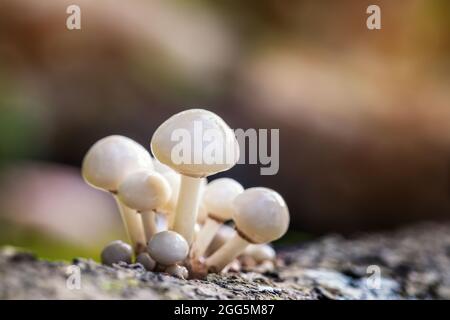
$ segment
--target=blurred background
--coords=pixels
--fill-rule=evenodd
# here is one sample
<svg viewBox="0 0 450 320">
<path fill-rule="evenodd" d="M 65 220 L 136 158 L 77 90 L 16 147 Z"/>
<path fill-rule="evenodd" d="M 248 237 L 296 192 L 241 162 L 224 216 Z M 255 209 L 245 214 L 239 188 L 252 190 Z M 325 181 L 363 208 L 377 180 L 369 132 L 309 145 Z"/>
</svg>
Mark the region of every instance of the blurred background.
<svg viewBox="0 0 450 320">
<path fill-rule="evenodd" d="M 0 5 L 0 245 L 9 244 L 28 248 L 49 259 L 67 259 L 80 255 L 97 258 L 101 247 L 111 240 L 125 237 L 111 196 L 86 186 L 80 175 L 80 164 L 87 149 L 97 140 L 109 134 L 125 134 L 148 147 L 152 132 L 170 115 L 190 107 L 203 107 L 220 114 L 232 128 L 280 128 L 280 172 L 274 176 L 260 176 L 260 165 L 238 165 L 224 175 L 236 178 L 246 187 L 263 185 L 277 190 L 286 198 L 292 217 L 290 233 L 283 241 L 294 241 L 331 232 L 346 234 L 392 228 L 422 220 L 450 219 L 450 2 L 445 0 L 365 1 L 324 1 L 260 0 L 256 1 L 104 0 L 1 0 Z M 371 3 L 381 6 L 382 30 L 369 31 L 366 26 L 366 9 Z M 75 3 L 81 7 L 81 30 L 66 30 L 66 7 Z"/>
</svg>

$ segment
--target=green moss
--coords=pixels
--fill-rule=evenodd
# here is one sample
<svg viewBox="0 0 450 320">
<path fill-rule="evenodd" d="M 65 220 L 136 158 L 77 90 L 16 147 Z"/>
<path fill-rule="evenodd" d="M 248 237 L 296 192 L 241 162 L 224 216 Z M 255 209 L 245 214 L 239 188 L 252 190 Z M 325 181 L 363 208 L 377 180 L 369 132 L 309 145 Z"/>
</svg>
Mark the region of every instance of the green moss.
<svg viewBox="0 0 450 320">
<path fill-rule="evenodd" d="M 98 261 L 100 250 L 101 252 L 101 247 L 94 245 L 91 247 L 76 246 L 60 238 L 54 237 L 47 235 L 42 232 L 29 227 L 19 226 L 10 222 L 0 219 L 0 246 L 6 246 L 8 245 L 21 248 L 25 250 L 35 253 L 38 257 L 53 261 L 58 260 L 63 260 L 70 261 L 75 257 L 87 257 Z"/>
</svg>

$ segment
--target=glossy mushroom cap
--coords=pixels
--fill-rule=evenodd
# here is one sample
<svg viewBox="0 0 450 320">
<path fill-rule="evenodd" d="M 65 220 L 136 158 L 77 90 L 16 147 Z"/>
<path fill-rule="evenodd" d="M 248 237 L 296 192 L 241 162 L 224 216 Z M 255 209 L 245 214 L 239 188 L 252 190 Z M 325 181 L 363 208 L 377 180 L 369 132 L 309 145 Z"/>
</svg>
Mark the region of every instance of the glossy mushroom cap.
<svg viewBox="0 0 450 320">
<path fill-rule="evenodd" d="M 149 153 L 140 145 L 131 139 L 117 135 L 113 135 L 104 138 L 96 142 L 88 151 L 84 158 L 82 166 L 82 173 L 83 177 L 87 183 L 96 188 L 114 192 L 117 191 L 119 185 L 127 175 L 135 171 L 145 168 L 152 168 L 152 161 Z"/>
<path fill-rule="evenodd" d="M 203 196 L 203 202 L 208 213 L 211 218 L 218 219 L 221 221 L 226 221 L 231 219 L 234 211 L 233 204 L 234 199 L 245 190 L 242 185 L 233 179 L 229 178 L 220 178 L 210 182 L 206 187 Z"/>
<path fill-rule="evenodd" d="M 181 174 L 193 177 L 203 177 L 223 171 L 227 170 L 234 166 L 239 158 L 239 146 L 233 131 L 229 127 L 220 117 L 209 111 L 201 109 L 190 109 L 174 115 L 159 126 L 153 135 L 151 143 L 151 148 L 154 155 L 160 162 L 170 167 Z M 183 142 L 187 143 L 187 159 L 184 158 L 185 154 L 179 150 L 180 146 Z M 183 153 L 183 157 L 180 157 L 180 153 Z"/>
<path fill-rule="evenodd" d="M 270 245 L 266 244 L 251 244 L 245 249 L 244 254 L 249 256 L 253 258 L 257 263 L 261 263 L 264 261 L 273 261 L 276 257 L 276 253 L 275 251 Z"/>
<path fill-rule="evenodd" d="M 163 208 L 165 211 L 172 212 L 174 211 L 176 206 L 180 187 L 181 182 L 181 178 L 180 174 L 171 168 L 162 163 L 155 159 L 154 158 L 153 163 L 155 171 L 159 173 L 166 179 L 170 186 L 172 191 L 171 196 L 169 200 Z"/>
<path fill-rule="evenodd" d="M 158 159 L 153 158 L 152 160 L 153 166 L 155 171 L 161 174 L 169 172 L 173 172 L 177 173 L 173 169 L 157 160 Z"/>
<path fill-rule="evenodd" d="M 136 258 L 136 263 L 140 263 L 147 271 L 152 271 L 155 269 L 156 265 L 156 263 L 150 256 L 147 252 L 141 252 Z"/>
<path fill-rule="evenodd" d="M 118 194 L 119 197 L 122 202 L 129 207 L 139 211 L 145 211 L 158 209 L 167 203 L 170 198 L 171 192 L 170 185 L 162 175 L 153 171 L 146 170 L 144 171 L 138 171 L 130 175 L 119 185 Z"/>
<path fill-rule="evenodd" d="M 163 265 L 168 266 L 184 260 L 188 254 L 189 247 L 185 239 L 179 234 L 173 231 L 163 231 L 154 235 L 151 239 L 148 244 L 148 252 L 153 259 L 157 262 Z"/>
<path fill-rule="evenodd" d="M 234 203 L 235 210 L 233 217 L 237 230 L 241 236 L 251 243 L 267 243 L 276 240 L 285 234 L 288 228 L 290 218 L 288 209 L 286 204 L 282 197 L 276 192 L 270 189 L 261 187 L 247 189 L 235 198 Z"/>
<path fill-rule="evenodd" d="M 175 264 L 170 266 L 165 269 L 165 272 L 175 277 L 182 279 L 187 279 L 189 275 L 189 273 L 186 267 L 178 265 Z"/>
<path fill-rule="evenodd" d="M 132 247 L 128 244 L 119 240 L 117 240 L 110 243 L 102 250 L 101 255 L 101 262 L 105 265 L 111 266 L 116 263 L 123 262 L 130 264 L 131 262 L 133 251 Z"/>
</svg>

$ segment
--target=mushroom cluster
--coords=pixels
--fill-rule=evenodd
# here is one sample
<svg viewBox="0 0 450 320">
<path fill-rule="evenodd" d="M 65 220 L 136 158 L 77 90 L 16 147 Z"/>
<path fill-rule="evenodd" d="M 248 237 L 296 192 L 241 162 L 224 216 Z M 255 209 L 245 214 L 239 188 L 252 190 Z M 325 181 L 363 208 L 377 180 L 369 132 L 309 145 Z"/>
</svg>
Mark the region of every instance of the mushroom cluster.
<svg viewBox="0 0 450 320">
<path fill-rule="evenodd" d="M 150 146 L 154 157 L 143 147 L 131 139 L 116 135 L 106 137 L 95 143 L 86 154 L 82 166 L 82 175 L 86 182 L 96 188 L 109 192 L 117 203 L 124 227 L 130 244 L 117 240 L 107 245 L 101 254 L 102 263 L 111 266 L 120 262 L 130 263 L 134 260 L 150 271 L 160 271 L 182 278 L 203 276 L 210 272 L 220 272 L 236 258 L 250 260 L 257 264 L 275 260 L 275 252 L 267 243 L 280 238 L 288 230 L 289 214 L 287 206 L 283 199 L 276 191 L 261 187 L 245 189 L 241 184 L 230 178 L 220 178 L 207 182 L 206 177 L 228 170 L 235 165 L 239 157 L 239 146 L 232 130 L 218 115 L 204 109 L 192 109 L 175 114 L 159 126 L 152 137 Z M 194 140 L 187 156 L 194 161 L 180 161 L 173 156 L 178 142 L 173 138 L 176 132 L 186 134 Z M 198 139 L 198 126 L 212 133 L 208 139 Z M 209 154 L 209 158 L 203 156 L 211 147 L 212 142 L 216 151 Z M 216 160 L 215 155 L 223 155 L 226 151 L 232 155 Z"/>
</svg>

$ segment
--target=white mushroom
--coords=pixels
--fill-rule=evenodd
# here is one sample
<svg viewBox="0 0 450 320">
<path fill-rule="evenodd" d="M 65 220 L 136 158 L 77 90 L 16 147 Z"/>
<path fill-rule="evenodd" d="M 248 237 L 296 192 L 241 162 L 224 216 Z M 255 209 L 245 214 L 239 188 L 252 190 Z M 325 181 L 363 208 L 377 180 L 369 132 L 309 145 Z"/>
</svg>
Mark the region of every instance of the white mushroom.
<svg viewBox="0 0 450 320">
<path fill-rule="evenodd" d="M 203 203 L 208 214 L 203 226 L 194 243 L 192 249 L 192 256 L 194 259 L 202 257 L 207 249 L 212 240 L 222 224 L 232 218 L 233 210 L 233 200 L 244 191 L 242 185 L 233 179 L 229 178 L 220 178 L 210 182 L 206 187 L 203 196 Z"/>
<path fill-rule="evenodd" d="M 156 263 L 150 256 L 147 252 L 141 252 L 136 258 L 136 262 L 142 264 L 143 267 L 148 271 L 152 271 L 155 269 L 156 265 Z"/>
<path fill-rule="evenodd" d="M 170 266 L 165 269 L 165 272 L 175 277 L 182 279 L 187 279 L 189 275 L 189 273 L 186 267 L 175 264 Z"/>
<path fill-rule="evenodd" d="M 276 254 L 275 250 L 269 245 L 267 244 L 252 244 L 248 245 L 243 254 L 249 256 L 254 259 L 255 263 L 261 263 L 265 261 L 271 261 L 275 260 Z"/>
<path fill-rule="evenodd" d="M 119 185 L 118 192 L 119 199 L 127 206 L 135 210 L 142 215 L 142 219 L 146 238 L 148 241 L 158 230 L 155 218 L 155 211 L 164 206 L 170 198 L 171 190 L 169 185 L 162 175 L 156 172 L 148 170 L 141 171 L 138 171 L 130 175 Z"/>
<path fill-rule="evenodd" d="M 127 235 L 131 242 L 135 251 L 138 252 L 145 248 L 145 237 L 140 217 L 132 210 L 123 205 L 116 195 L 119 184 L 123 181 L 125 177 L 138 170 L 152 168 L 152 161 L 148 152 L 140 145 L 131 139 L 117 135 L 113 135 L 104 138 L 96 142 L 88 151 L 84 158 L 82 166 L 82 173 L 83 177 L 88 184 L 98 189 L 110 192 L 114 197 L 117 203 Z"/>
<path fill-rule="evenodd" d="M 233 215 L 233 219 L 235 223 L 236 234 L 216 252 L 206 259 L 206 265 L 208 269 L 214 272 L 220 272 L 225 266 L 242 253 L 249 244 L 267 243 L 275 240 L 284 235 L 288 228 L 289 222 L 289 214 L 287 206 L 282 197 L 276 192 L 267 188 L 258 187 L 248 189 L 235 198 L 234 203 L 235 210 Z"/>
<path fill-rule="evenodd" d="M 191 109 L 176 114 L 159 126 L 152 137 L 151 148 L 154 156 L 162 163 L 170 167 L 181 174 L 181 182 L 175 214 L 173 229 L 182 235 L 190 245 L 193 239 L 194 226 L 196 221 L 201 194 L 202 178 L 229 169 L 235 165 L 239 157 L 239 147 L 234 133 L 220 117 L 209 111 L 201 109 Z"/>
<path fill-rule="evenodd" d="M 168 228 L 171 229 L 173 225 L 175 214 L 175 210 L 178 198 L 179 191 L 181 182 L 181 175 L 170 167 L 163 164 L 156 159 L 153 160 L 155 170 L 159 173 L 166 179 L 170 186 L 172 191 L 171 196 L 168 202 L 160 210 L 166 214 Z"/>
<path fill-rule="evenodd" d="M 133 251 L 132 247 L 128 244 L 119 240 L 117 240 L 110 243 L 102 250 L 101 255 L 101 262 L 105 265 L 111 266 L 116 263 L 123 262 L 130 264 L 131 262 Z"/>
<path fill-rule="evenodd" d="M 156 233 L 149 241 L 147 250 L 151 257 L 158 263 L 165 266 L 169 266 L 177 263 L 182 261 L 186 258 L 188 253 L 189 247 L 185 239 L 179 234 L 173 231 L 161 231 L 163 232 Z"/>
</svg>

